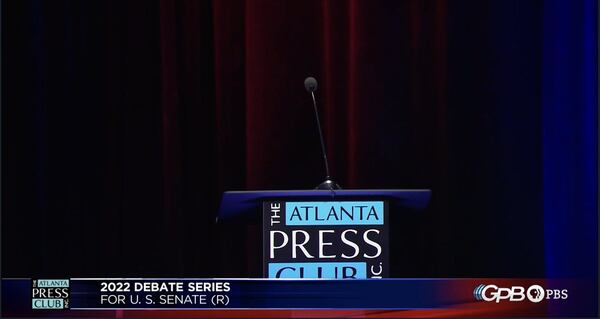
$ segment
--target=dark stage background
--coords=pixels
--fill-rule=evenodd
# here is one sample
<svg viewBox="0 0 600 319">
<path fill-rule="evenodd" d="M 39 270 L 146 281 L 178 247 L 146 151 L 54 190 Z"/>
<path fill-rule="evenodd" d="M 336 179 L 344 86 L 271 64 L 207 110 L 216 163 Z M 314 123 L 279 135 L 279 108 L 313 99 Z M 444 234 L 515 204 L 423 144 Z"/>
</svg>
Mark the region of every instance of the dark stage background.
<svg viewBox="0 0 600 319">
<path fill-rule="evenodd" d="M 324 178 L 312 106 L 302 82 L 310 74 L 319 80 L 318 100 L 333 175 L 344 188 L 430 188 L 433 192 L 432 205 L 418 218 L 412 217 L 394 226 L 392 259 L 395 277 L 465 276 L 595 276 L 597 269 L 597 7 L 596 1 L 443 1 L 265 1 L 2 1 L 2 275 L 6 277 L 179 277 L 258 276 L 260 227 L 227 227 L 213 224 L 223 190 L 285 189 L 311 189 Z"/>
</svg>

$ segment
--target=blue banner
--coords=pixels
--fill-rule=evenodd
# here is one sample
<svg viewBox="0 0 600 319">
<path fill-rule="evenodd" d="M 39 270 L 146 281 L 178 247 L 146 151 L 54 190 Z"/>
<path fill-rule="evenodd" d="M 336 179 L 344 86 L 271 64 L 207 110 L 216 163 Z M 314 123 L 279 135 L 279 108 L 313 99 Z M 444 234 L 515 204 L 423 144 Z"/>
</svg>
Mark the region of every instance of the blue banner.
<svg viewBox="0 0 600 319">
<path fill-rule="evenodd" d="M 486 278 L 456 279 L 358 279 L 354 280 L 276 279 L 181 279 L 177 278 L 147 279 L 80 279 L 72 278 L 48 283 L 33 279 L 2 279 L 2 316 L 39 316 L 52 314 L 71 315 L 84 311 L 186 309 L 208 310 L 247 309 L 325 309 L 406 310 L 469 310 L 478 311 L 482 309 L 493 311 L 512 309 L 514 314 L 543 315 L 548 305 L 564 305 L 563 309 L 578 309 L 571 314 L 594 316 L 598 306 L 593 306 L 597 296 L 595 284 L 588 281 L 568 280 Z"/>
</svg>

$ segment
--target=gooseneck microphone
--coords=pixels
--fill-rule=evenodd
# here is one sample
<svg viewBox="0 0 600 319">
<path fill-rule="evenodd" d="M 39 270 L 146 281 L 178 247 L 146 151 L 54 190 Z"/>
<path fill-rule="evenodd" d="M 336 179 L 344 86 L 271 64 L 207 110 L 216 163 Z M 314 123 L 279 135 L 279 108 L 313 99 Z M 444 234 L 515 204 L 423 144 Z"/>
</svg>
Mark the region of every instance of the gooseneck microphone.
<svg viewBox="0 0 600 319">
<path fill-rule="evenodd" d="M 304 81 L 304 85 L 306 89 L 311 95 L 319 134 L 322 152 L 325 169 L 326 176 L 325 181 L 318 185 L 315 189 L 327 190 L 331 190 L 340 189 L 339 185 L 331 179 L 329 169 L 328 162 L 325 145 L 322 132 L 318 113 L 315 96 L 314 92 L 317 90 L 318 84 L 314 77 L 307 77 Z"/>
</svg>

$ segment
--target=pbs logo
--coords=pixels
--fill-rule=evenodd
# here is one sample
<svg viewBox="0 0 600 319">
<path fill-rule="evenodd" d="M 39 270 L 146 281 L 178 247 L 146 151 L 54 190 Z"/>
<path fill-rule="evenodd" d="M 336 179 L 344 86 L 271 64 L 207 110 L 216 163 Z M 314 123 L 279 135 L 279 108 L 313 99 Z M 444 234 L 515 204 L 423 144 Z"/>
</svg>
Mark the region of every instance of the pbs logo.
<svg viewBox="0 0 600 319">
<path fill-rule="evenodd" d="M 494 302 L 498 303 L 502 300 L 513 301 L 522 301 L 526 299 L 533 303 L 538 303 L 545 299 L 548 300 L 559 300 L 568 298 L 568 293 L 567 289 L 545 289 L 539 285 L 533 285 L 527 288 L 521 286 L 503 287 L 499 287 L 495 285 L 484 285 L 482 284 L 475 287 L 473 294 L 476 300 L 480 300 L 490 302 Z"/>
<path fill-rule="evenodd" d="M 545 295 L 545 291 L 541 286 L 537 285 L 531 285 L 527 290 L 527 297 L 530 301 L 534 303 L 538 303 L 542 301 L 543 300 Z"/>
</svg>

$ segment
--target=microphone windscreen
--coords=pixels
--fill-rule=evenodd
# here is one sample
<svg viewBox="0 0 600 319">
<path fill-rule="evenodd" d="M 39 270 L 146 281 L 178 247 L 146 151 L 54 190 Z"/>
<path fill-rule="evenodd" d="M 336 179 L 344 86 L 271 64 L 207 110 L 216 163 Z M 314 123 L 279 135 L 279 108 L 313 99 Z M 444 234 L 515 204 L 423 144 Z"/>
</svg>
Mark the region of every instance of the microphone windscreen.
<svg viewBox="0 0 600 319">
<path fill-rule="evenodd" d="M 309 92 L 313 92 L 317 90 L 317 86 L 318 86 L 317 80 L 313 77 L 307 77 L 304 81 L 304 85 L 307 91 Z"/>
</svg>

